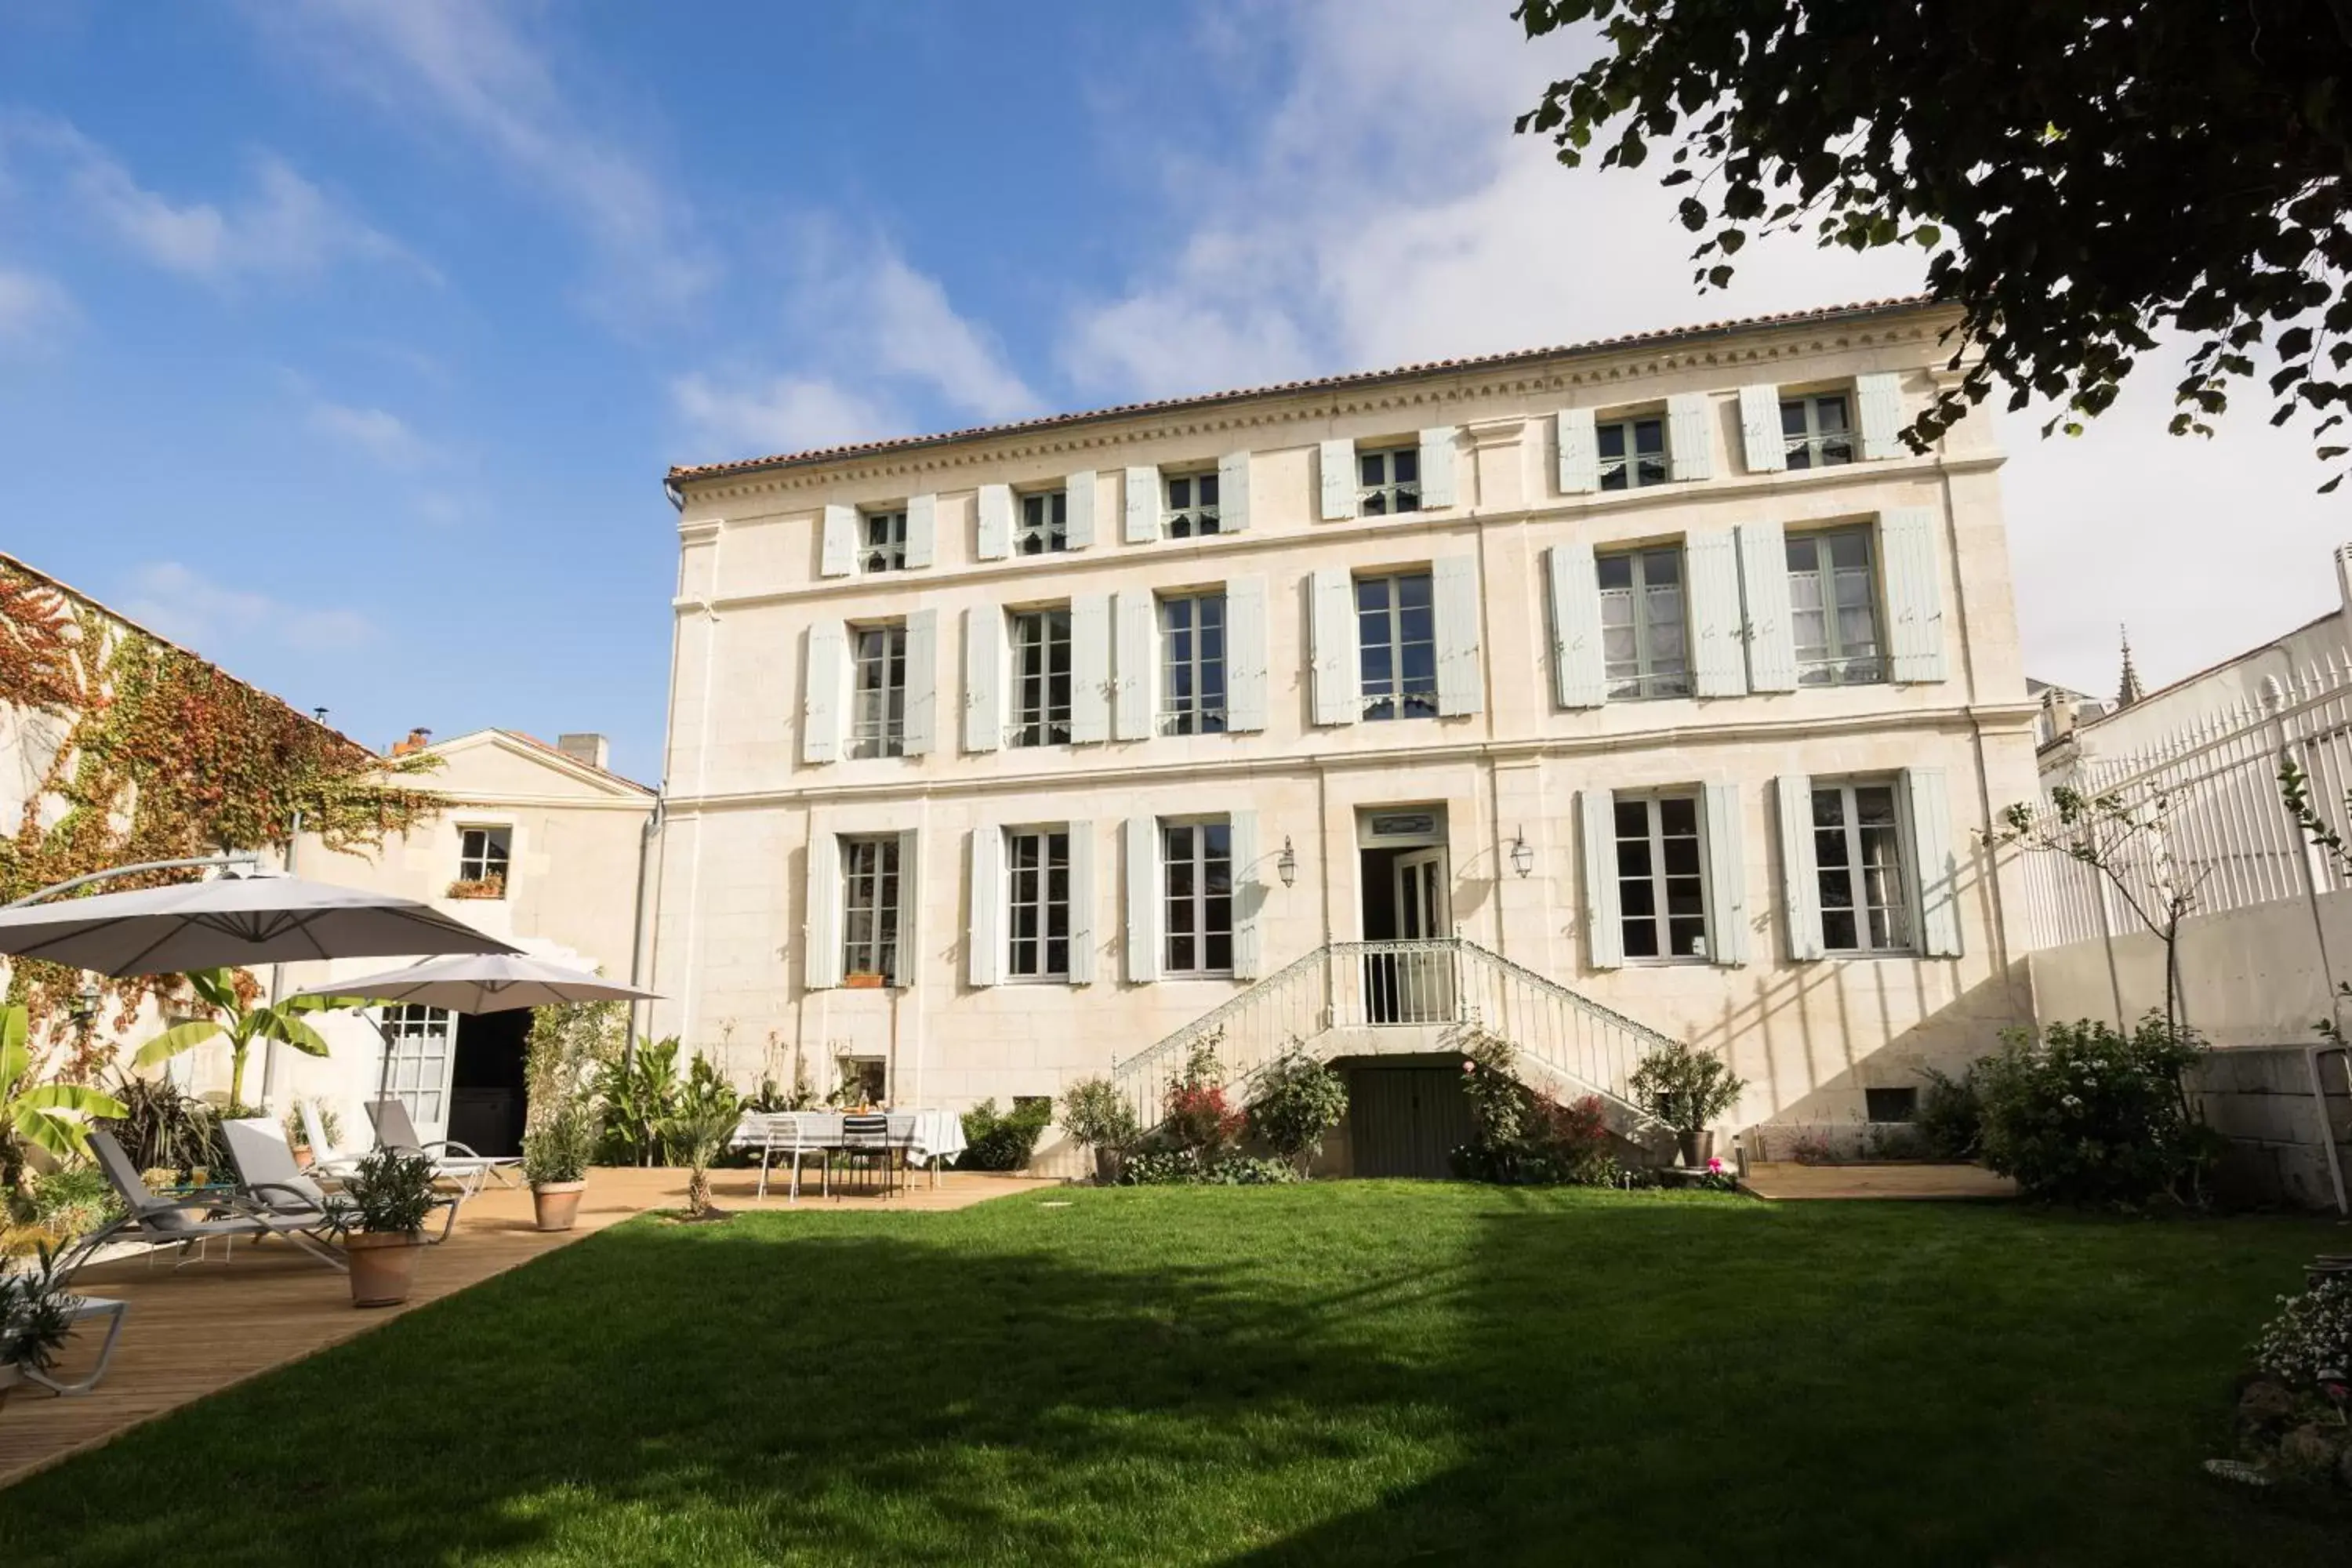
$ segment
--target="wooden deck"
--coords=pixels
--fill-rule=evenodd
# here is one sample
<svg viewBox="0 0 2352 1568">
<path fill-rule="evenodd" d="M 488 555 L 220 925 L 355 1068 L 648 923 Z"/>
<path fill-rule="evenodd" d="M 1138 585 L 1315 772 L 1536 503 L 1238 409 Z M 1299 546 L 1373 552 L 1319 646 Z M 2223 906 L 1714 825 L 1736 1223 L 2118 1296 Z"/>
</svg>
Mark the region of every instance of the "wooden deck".
<svg viewBox="0 0 2352 1568">
<path fill-rule="evenodd" d="M 2014 1182 L 1973 1164 L 1912 1163 L 1875 1164 L 1857 1163 L 1808 1165 L 1792 1163 L 1752 1163 L 1741 1186 L 1757 1196 L 1769 1200 L 1844 1200 L 1867 1199 L 1945 1200 L 2000 1200 L 2017 1196 Z"/>
<path fill-rule="evenodd" d="M 107 1377 L 88 1394 L 58 1398 L 30 1385 L 16 1390 L 0 1415 L 0 1487 L 206 1394 L 353 1337 L 412 1308 L 439 1299 L 647 1209 L 682 1206 L 686 1174 L 682 1170 L 624 1168 L 594 1171 L 573 1232 L 543 1235 L 533 1228 L 529 1191 L 492 1187 L 466 1205 L 450 1240 L 425 1252 L 412 1300 L 403 1307 L 362 1310 L 352 1307 L 344 1277 L 281 1243 L 239 1244 L 226 1261 L 217 1245 L 207 1260 L 173 1268 L 169 1253 L 97 1265 L 81 1271 L 74 1283 L 86 1294 L 128 1300 L 131 1308 Z M 805 1193 L 799 1206 L 813 1211 L 854 1207 L 940 1212 L 1059 1183 L 984 1173 L 948 1173 L 934 1189 L 923 1176 L 894 1197 L 822 1199 Z M 755 1199 L 756 1172 L 714 1172 L 714 1199 L 720 1208 L 786 1208 L 785 1191 L 773 1183 L 764 1206 Z M 69 1377 L 95 1353 L 96 1337 L 77 1335 L 59 1370 Z"/>
</svg>

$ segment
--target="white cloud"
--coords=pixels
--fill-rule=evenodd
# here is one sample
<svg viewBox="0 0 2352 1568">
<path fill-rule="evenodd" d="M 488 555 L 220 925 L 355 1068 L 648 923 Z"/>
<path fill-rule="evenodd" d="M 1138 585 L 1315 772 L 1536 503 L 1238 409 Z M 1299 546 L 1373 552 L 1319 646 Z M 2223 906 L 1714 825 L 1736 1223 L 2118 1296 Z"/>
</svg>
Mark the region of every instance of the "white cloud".
<svg viewBox="0 0 2352 1568">
<path fill-rule="evenodd" d="M 405 468 L 420 466 L 433 457 L 433 448 L 400 417 L 382 408 L 348 405 L 322 399 L 313 399 L 305 416 L 310 429 L 360 450 L 388 467 Z"/>
<path fill-rule="evenodd" d="M 717 263 L 694 239 L 692 209 L 621 140 L 599 133 L 560 79 L 550 48 L 519 25 L 515 10 L 462 0 L 306 0 L 299 5 L 254 4 L 247 10 L 257 26 L 293 47 L 308 61 L 373 100 L 405 126 L 431 116 L 498 160 L 520 184 L 557 205 L 589 234 L 600 255 L 604 276 L 593 292 L 596 304 L 616 321 L 628 322 L 644 314 L 673 315 L 702 295 L 717 280 Z"/>
<path fill-rule="evenodd" d="M 77 313 L 72 299 L 64 288 L 49 278 L 26 270 L 0 267 L 0 344 L 39 344 L 74 320 Z"/>
<path fill-rule="evenodd" d="M 354 647 L 373 641 L 379 635 L 375 624 L 362 612 L 349 608 L 289 605 L 262 593 L 221 584 L 178 562 L 152 562 L 136 568 L 121 608 L 125 616 L 196 650 L 258 641 L 278 643 L 299 650 L 318 652 Z"/>
<path fill-rule="evenodd" d="M 822 377 L 777 376 L 719 382 L 699 373 L 674 378 L 669 388 L 672 404 L 702 460 L 725 460 L 887 437 L 904 429 L 897 414 L 887 405 L 873 401 Z"/>
</svg>

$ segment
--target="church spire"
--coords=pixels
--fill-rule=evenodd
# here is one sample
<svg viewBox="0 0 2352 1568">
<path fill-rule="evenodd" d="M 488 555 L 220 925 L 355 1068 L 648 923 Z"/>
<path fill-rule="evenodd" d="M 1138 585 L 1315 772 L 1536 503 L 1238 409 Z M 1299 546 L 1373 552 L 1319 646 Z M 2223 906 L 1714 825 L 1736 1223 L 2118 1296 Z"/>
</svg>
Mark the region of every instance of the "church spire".
<svg viewBox="0 0 2352 1568">
<path fill-rule="evenodd" d="M 2121 673 L 2116 702 L 2118 709 L 2135 704 L 2145 696 L 2144 687 L 2136 667 L 2126 625 L 2122 627 L 2121 654 Z"/>
</svg>

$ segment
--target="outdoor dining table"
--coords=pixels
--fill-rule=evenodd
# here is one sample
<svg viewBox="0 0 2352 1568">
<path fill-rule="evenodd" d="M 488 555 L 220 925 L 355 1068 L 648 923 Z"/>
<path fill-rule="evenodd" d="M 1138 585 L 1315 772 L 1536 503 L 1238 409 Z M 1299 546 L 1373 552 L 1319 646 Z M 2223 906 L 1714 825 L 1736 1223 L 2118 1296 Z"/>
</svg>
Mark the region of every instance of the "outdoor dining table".
<svg viewBox="0 0 2352 1568">
<path fill-rule="evenodd" d="M 764 1153 L 792 1149 L 828 1151 L 847 1147 L 843 1125 L 847 1113 L 837 1111 L 747 1112 L 740 1121 L 731 1142 L 735 1147 Z M 967 1146 L 959 1114 L 933 1108 L 886 1111 L 888 1145 L 929 1168 L 936 1187 L 940 1163 L 961 1153 Z"/>
</svg>

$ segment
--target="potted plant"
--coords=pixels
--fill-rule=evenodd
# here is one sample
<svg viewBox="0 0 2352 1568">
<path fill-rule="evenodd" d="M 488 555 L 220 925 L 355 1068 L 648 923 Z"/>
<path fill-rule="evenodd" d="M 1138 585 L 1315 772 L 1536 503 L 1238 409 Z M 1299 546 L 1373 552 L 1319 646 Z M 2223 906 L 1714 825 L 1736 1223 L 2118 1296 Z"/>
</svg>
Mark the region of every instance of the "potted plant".
<svg viewBox="0 0 2352 1568">
<path fill-rule="evenodd" d="M 1705 1166 L 1712 1155 L 1713 1134 L 1708 1125 L 1732 1109 L 1745 1087 L 1721 1058 L 1682 1042 L 1670 1042 L 1642 1058 L 1629 1081 L 1633 1099 L 1675 1134 L 1680 1163 L 1692 1168 Z"/>
<path fill-rule="evenodd" d="M 1141 1141 L 1141 1131 L 1136 1115 L 1126 1096 L 1107 1079 L 1096 1077 L 1071 1086 L 1063 1099 L 1063 1126 L 1072 1140 L 1091 1152 L 1096 1184 L 1106 1186 L 1118 1184 L 1126 1158 Z"/>
<path fill-rule="evenodd" d="M 404 1302 L 411 1291 L 424 1241 L 424 1226 L 436 1201 L 432 1160 L 422 1153 L 405 1155 L 386 1147 L 362 1157 L 343 1184 L 337 1220 L 344 1231 L 352 1300 L 355 1307 L 388 1306 Z"/>
<path fill-rule="evenodd" d="M 505 892 L 505 878 L 503 874 L 495 873 L 478 879 L 461 878 L 452 881 L 446 890 L 445 896 L 453 900 L 502 900 Z"/>
<path fill-rule="evenodd" d="M 845 989 L 878 989 L 886 986 L 886 976 L 878 972 L 862 971 L 852 971 L 844 975 Z"/>
<path fill-rule="evenodd" d="M 537 1228 L 546 1233 L 573 1229 L 585 1186 L 587 1168 L 593 1156 L 599 1129 L 585 1097 L 576 1097 L 542 1118 L 538 1127 L 523 1139 L 523 1172 L 532 1192 Z"/>
<path fill-rule="evenodd" d="M 25 1380 L 26 1373 L 47 1371 L 72 1329 L 74 1298 L 66 1289 L 55 1254 L 46 1243 L 38 1247 L 37 1267 L 0 1275 L 0 1407 L 5 1407 L 10 1393 Z"/>
</svg>

